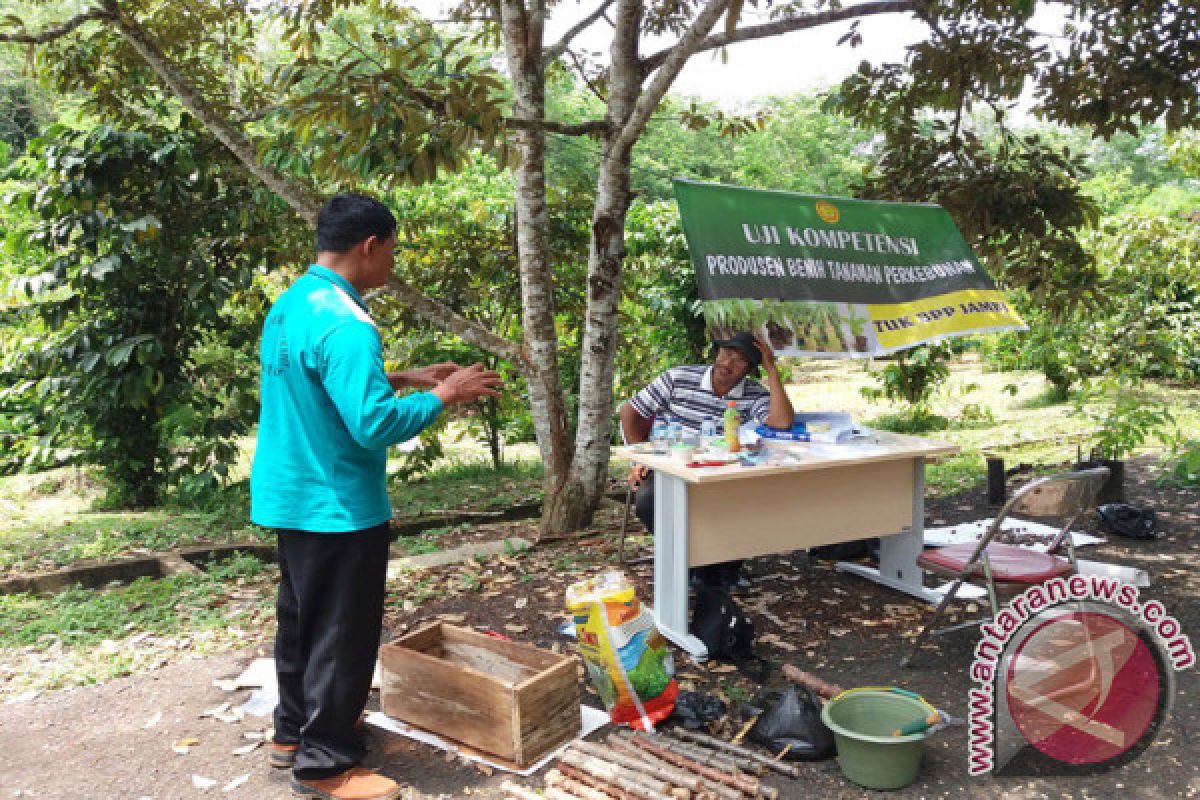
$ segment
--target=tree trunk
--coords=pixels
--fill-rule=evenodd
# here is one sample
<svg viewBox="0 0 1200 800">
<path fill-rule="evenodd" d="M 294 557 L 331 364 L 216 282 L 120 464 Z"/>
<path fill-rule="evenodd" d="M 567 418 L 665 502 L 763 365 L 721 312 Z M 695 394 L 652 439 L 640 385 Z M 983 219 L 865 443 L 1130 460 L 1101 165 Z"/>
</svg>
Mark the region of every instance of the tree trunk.
<svg viewBox="0 0 1200 800">
<path fill-rule="evenodd" d="M 558 343 L 555 325 L 554 284 L 546 241 L 548 226 L 545 184 L 545 127 L 536 124 L 513 131 L 513 141 L 520 158 L 515 168 L 516 231 L 527 366 L 525 370 L 534 427 L 545 472 L 543 512 L 539 533 L 540 538 L 556 538 L 581 526 L 577 493 L 569 490 L 571 455 L 565 403 L 558 370 Z M 541 121 L 545 115 L 544 74 L 542 62 L 542 44 L 545 10 L 541 0 L 534 0 L 528 9 L 521 0 L 504 0 L 501 6 L 501 24 L 513 90 L 515 117 Z"/>
<path fill-rule="evenodd" d="M 613 393 L 614 356 L 618 337 L 622 258 L 624 254 L 624 225 L 631 200 L 630 173 L 632 149 L 618 137 L 635 110 L 642 82 L 638 48 L 639 31 L 643 9 L 641 0 L 622 0 L 618 3 L 611 55 L 610 90 L 604 147 L 599 169 L 588 260 L 586 322 L 581 357 L 578 424 L 571 481 L 589 521 L 603 494 L 607 483 L 614 400 Z"/>
</svg>

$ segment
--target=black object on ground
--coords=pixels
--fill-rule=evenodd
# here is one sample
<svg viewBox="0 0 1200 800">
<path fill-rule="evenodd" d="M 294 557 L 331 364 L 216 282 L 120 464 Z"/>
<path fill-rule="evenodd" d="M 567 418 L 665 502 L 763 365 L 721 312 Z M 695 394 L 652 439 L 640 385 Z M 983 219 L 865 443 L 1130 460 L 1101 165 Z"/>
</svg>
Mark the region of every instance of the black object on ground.
<svg viewBox="0 0 1200 800">
<path fill-rule="evenodd" d="M 728 589 L 701 583 L 697 588 L 690 627 L 690 632 L 704 643 L 710 659 L 731 663 L 752 680 L 758 683 L 764 682 L 771 671 L 771 664 L 756 655 L 754 647 L 755 636 L 752 621 L 730 596 Z"/>
<path fill-rule="evenodd" d="M 784 691 L 765 692 L 758 701 L 761 711 L 756 722 L 748 734 L 748 739 L 777 754 L 786 750 L 783 759 L 795 761 L 817 761 L 833 757 L 836 751 L 833 735 L 820 716 L 821 706 L 815 695 L 807 688 L 800 689 L 793 685 Z M 748 709 L 753 713 L 756 709 Z"/>
<path fill-rule="evenodd" d="M 1098 506 L 1097 511 L 1100 518 L 1102 530 L 1137 540 L 1153 540 L 1161 538 L 1165 533 L 1158 529 L 1155 512 L 1150 509 L 1141 509 L 1128 503 L 1111 503 Z"/>
<path fill-rule="evenodd" d="M 721 718 L 726 712 L 726 704 L 717 696 L 701 692 L 683 691 L 678 694 L 671 718 L 689 730 L 695 730 L 702 727 L 707 723 Z"/>
</svg>

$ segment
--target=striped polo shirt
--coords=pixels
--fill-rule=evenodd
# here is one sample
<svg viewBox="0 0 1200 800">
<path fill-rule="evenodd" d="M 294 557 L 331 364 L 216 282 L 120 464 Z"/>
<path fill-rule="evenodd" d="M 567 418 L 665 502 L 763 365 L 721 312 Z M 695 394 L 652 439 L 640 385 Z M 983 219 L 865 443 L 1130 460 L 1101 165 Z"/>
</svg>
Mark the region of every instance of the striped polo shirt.
<svg viewBox="0 0 1200 800">
<path fill-rule="evenodd" d="M 698 365 L 674 367 L 665 372 L 631 398 L 629 403 L 640 416 L 647 419 L 662 417 L 668 420 L 679 420 L 686 432 L 699 434 L 704 417 L 713 416 L 719 432 L 723 430 L 723 415 L 730 399 L 735 401 L 743 423 L 750 422 L 765 423 L 769 410 L 770 392 L 755 380 L 744 378 L 722 398 L 713 392 L 711 366 Z"/>
</svg>

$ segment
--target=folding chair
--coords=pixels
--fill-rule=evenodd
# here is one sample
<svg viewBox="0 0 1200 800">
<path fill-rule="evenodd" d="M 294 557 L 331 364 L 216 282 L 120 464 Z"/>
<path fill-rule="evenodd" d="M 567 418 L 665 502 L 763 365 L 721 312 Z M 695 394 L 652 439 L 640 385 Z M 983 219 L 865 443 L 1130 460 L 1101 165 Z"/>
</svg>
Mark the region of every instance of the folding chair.
<svg viewBox="0 0 1200 800">
<path fill-rule="evenodd" d="M 914 642 L 910 654 L 901 661 L 902 666 L 910 666 L 928 636 L 949 632 L 976 623 L 970 622 L 934 630 L 935 624 L 964 582 L 983 576 L 993 619 L 998 612 L 997 586 L 1003 591 L 1014 592 L 1059 576 L 1076 573 L 1078 568 L 1070 530 L 1080 515 L 1094 506 L 1096 497 L 1109 472 L 1105 466 L 1092 469 L 1065 473 L 1034 480 L 1018 490 L 1002 508 L 980 541 L 926 550 L 917 560 L 918 567 L 955 581 L 942 598 L 932 617 Z M 1044 552 L 992 541 L 1009 514 L 1065 519 L 1065 523 Z M 1067 558 L 1055 554 L 1065 542 Z"/>
</svg>

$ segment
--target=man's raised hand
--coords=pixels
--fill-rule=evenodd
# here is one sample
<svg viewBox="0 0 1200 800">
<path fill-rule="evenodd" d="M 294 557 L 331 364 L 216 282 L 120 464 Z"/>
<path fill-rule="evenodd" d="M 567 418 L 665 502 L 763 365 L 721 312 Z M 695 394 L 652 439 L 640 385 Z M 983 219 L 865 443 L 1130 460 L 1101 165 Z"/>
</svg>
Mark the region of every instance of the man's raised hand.
<svg viewBox="0 0 1200 800">
<path fill-rule="evenodd" d="M 502 385 L 502 378 L 497 372 L 485 369 L 482 364 L 477 363 L 469 367 L 458 369 L 447 376 L 430 391 L 440 398 L 445 406 L 468 403 L 485 396 L 499 396 Z"/>
<path fill-rule="evenodd" d="M 762 357 L 762 365 L 765 371 L 769 374 L 776 370 L 776 359 L 771 345 L 759 334 L 754 334 L 754 339 Z"/>
</svg>

